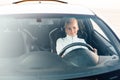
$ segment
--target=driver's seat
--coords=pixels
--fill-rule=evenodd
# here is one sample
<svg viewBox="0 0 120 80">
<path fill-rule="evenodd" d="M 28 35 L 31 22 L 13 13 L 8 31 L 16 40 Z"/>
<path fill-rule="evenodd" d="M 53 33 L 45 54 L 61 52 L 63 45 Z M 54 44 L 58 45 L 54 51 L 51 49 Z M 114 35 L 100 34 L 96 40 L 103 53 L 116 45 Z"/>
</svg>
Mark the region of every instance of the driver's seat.
<svg viewBox="0 0 120 80">
<path fill-rule="evenodd" d="M 66 34 L 64 28 L 65 21 L 63 22 L 62 20 L 62 24 L 61 22 L 60 27 L 54 28 L 54 29 L 50 31 L 49 35 L 50 41 L 51 52 L 54 53 L 56 53 L 56 42 L 58 38 L 62 38 L 66 36 Z M 79 29 L 78 34 L 79 39 L 80 38 L 84 38 L 83 39 L 87 40 L 87 33 L 85 31 L 85 27 L 82 21 L 80 20 L 78 20 Z M 61 28 L 61 26 L 62 26 L 62 27 Z"/>
<path fill-rule="evenodd" d="M 50 43 L 51 51 L 52 53 L 56 53 L 56 42 L 58 38 L 62 38 L 66 36 L 65 31 L 61 28 L 55 28 L 49 33 Z"/>
</svg>

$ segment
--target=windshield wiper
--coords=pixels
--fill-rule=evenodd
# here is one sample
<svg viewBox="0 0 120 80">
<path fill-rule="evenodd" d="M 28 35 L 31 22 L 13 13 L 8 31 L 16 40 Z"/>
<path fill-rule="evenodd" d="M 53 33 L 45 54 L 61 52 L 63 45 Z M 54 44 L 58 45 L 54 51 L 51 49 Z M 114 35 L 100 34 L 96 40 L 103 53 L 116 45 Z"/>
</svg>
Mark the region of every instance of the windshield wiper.
<svg viewBox="0 0 120 80">
<path fill-rule="evenodd" d="M 68 3 L 60 0 L 20 0 L 22 1 L 13 2 L 13 4 L 24 3 L 22 2 L 34 1 L 39 1 L 41 4 L 41 1 L 53 1 L 63 3 L 67 4 Z"/>
</svg>

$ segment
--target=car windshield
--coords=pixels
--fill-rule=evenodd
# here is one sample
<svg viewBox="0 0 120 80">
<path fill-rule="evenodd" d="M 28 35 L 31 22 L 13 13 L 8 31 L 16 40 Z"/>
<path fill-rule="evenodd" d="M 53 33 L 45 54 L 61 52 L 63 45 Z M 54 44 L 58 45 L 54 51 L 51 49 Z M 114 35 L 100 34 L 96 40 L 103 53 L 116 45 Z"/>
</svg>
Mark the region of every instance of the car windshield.
<svg viewBox="0 0 120 80">
<path fill-rule="evenodd" d="M 4 73 L 11 74 L 18 73 L 17 74 L 28 72 L 29 73 L 35 74 L 35 72 L 39 72 L 42 76 L 48 75 L 67 74 L 74 74 L 79 72 L 84 73 L 86 73 L 82 75 L 89 75 L 94 74 L 94 72 L 89 74 L 88 71 L 91 71 L 91 69 L 95 69 L 95 73 L 97 70 L 101 71 L 105 71 L 102 68 L 107 66 L 111 61 L 114 55 L 115 57 L 113 61 L 113 62 L 118 59 L 118 52 L 117 45 L 118 47 L 118 42 L 116 38 L 109 28 L 102 20 L 95 16 L 91 15 L 81 15 L 71 14 L 73 15 L 67 14 L 69 15 L 63 14 L 37 14 L 33 15 L 29 14 L 25 15 L 20 14 L 22 15 L 4 15 L 0 16 L 0 65 L 1 63 L 0 68 L 2 72 Z M 56 48 L 56 43 L 57 39 L 61 37 L 65 37 L 64 27 L 65 21 L 68 18 L 73 18 L 73 17 L 77 19 L 78 20 L 79 30 L 78 37 L 79 37 L 85 40 L 87 44 L 91 45 L 92 47 L 97 49 L 97 53 L 100 57 L 101 59 L 98 64 L 89 68 L 90 67 L 85 68 L 80 65 L 76 66 L 77 64 L 74 65 L 72 62 L 69 62 L 57 55 Z M 14 71 L 11 73 L 11 69 L 12 70 Z M 7 65 L 8 66 L 10 67 L 8 69 Z M 3 71 L 2 69 L 6 68 Z M 70 78 L 70 75 L 66 75 L 69 76 Z M 10 73 L 7 72 L 10 71 Z M 66 76 L 62 76 L 65 77 L 67 77 Z M 73 54 L 75 53 L 74 51 Z"/>
</svg>

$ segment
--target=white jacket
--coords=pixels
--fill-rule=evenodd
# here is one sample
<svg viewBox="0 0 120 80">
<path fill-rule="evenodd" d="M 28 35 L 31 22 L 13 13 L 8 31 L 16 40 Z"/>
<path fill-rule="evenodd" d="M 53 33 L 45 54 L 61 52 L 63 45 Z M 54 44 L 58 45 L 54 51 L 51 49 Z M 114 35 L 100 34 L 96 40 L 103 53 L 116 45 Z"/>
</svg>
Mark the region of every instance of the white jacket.
<svg viewBox="0 0 120 80">
<path fill-rule="evenodd" d="M 79 42 L 86 43 L 84 39 L 78 38 L 77 35 L 73 37 L 68 35 L 64 38 L 59 38 L 56 43 L 56 49 L 58 56 L 59 54 L 63 48 L 69 44 L 76 42 Z M 67 53 L 75 48 L 79 48 L 77 47 L 88 49 L 87 47 L 81 46 L 73 46 L 75 47 L 71 47 L 71 49 L 64 51 Z M 64 54 L 65 56 L 65 53 Z"/>
</svg>

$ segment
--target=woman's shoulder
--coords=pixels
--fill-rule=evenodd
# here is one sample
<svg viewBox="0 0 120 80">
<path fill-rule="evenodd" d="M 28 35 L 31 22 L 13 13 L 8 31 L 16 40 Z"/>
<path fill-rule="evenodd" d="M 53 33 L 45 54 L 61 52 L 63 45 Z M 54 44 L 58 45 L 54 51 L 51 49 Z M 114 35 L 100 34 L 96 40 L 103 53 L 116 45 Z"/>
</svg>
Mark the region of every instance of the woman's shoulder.
<svg viewBox="0 0 120 80">
<path fill-rule="evenodd" d="M 59 38 L 58 37 L 57 42 L 59 42 L 63 41 L 63 38 Z"/>
<path fill-rule="evenodd" d="M 66 38 L 67 37 L 62 37 L 64 38 L 59 38 L 58 37 L 57 42 L 64 42 Z"/>
</svg>

